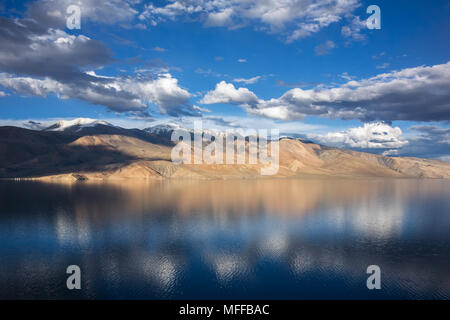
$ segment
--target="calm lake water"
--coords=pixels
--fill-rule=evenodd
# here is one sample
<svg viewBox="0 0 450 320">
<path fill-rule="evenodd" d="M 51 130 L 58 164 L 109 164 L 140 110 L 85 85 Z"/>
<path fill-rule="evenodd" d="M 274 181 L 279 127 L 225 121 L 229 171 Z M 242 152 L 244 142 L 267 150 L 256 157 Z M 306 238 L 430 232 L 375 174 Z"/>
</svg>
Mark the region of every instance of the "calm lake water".
<svg viewBox="0 0 450 320">
<path fill-rule="evenodd" d="M 71 184 L 47 184 L 35 182 L 0 182 L 0 298 L 62 298 L 217 299 L 225 298 L 312 299 L 332 298 L 345 299 L 365 298 L 386 299 L 450 299 L 450 181 L 436 180 L 375 180 L 287 180 L 135 183 L 99 184 L 85 183 Z M 79 264 L 82 274 L 82 290 L 66 290 L 66 267 Z M 380 265 L 382 290 L 366 289 L 366 268 L 370 265 Z"/>
</svg>

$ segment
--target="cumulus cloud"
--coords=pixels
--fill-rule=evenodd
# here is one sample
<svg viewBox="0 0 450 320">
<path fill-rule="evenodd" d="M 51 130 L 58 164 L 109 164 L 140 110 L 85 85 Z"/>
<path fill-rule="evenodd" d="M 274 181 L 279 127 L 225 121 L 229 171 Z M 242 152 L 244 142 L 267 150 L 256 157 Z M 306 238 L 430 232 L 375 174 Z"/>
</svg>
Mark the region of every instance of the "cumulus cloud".
<svg viewBox="0 0 450 320">
<path fill-rule="evenodd" d="M 367 123 L 362 126 L 337 132 L 331 132 L 324 134 L 306 134 L 306 138 L 330 146 L 354 149 L 359 151 L 363 151 L 381 154 L 385 156 L 406 156 L 439 159 L 448 161 L 450 154 L 450 128 L 434 125 L 416 125 L 409 128 L 404 133 L 399 127 L 393 127 L 388 124 L 379 122 Z"/>
<path fill-rule="evenodd" d="M 143 21 L 147 21 L 153 26 L 162 21 L 172 20 L 178 17 L 186 17 L 190 19 L 196 19 L 204 22 L 205 26 L 222 26 L 233 28 L 246 25 L 252 22 L 258 25 L 258 29 L 273 33 L 279 33 L 284 35 L 286 41 L 291 42 L 309 36 L 334 23 L 341 21 L 344 16 L 348 15 L 361 5 L 359 0 L 340 0 L 316 1 L 292 0 L 230 0 L 226 1 L 190 0 L 171 0 L 169 4 L 157 7 L 153 3 L 146 5 L 145 9 L 138 17 Z"/>
<path fill-rule="evenodd" d="M 404 156 L 410 156 L 431 158 L 435 158 L 445 160 L 450 157 L 450 128 L 433 125 L 416 125 L 411 127 L 411 135 L 408 139 L 410 143 L 405 147 L 399 150 L 398 154 Z"/>
<path fill-rule="evenodd" d="M 178 80 L 167 73 L 160 75 L 156 80 L 138 81 L 134 79 L 126 79 L 118 82 L 118 87 L 134 93 L 145 101 L 152 103 L 154 103 L 159 106 L 161 113 L 167 113 L 173 115 L 175 115 L 174 111 L 181 111 L 178 106 L 185 104 L 191 96 L 189 92 L 178 85 Z"/>
<path fill-rule="evenodd" d="M 112 110 L 120 112 L 135 111 L 143 111 L 151 104 L 156 105 L 161 113 L 174 115 L 187 114 L 194 110 L 188 104 L 190 93 L 179 86 L 178 81 L 169 74 L 164 72 L 154 75 L 143 77 L 141 73 L 134 77 L 101 76 L 84 70 L 92 70 L 99 69 L 113 61 L 111 53 L 103 43 L 89 38 L 83 35 L 71 35 L 62 30 L 47 27 L 40 21 L 29 19 L 11 19 L 0 17 L 0 86 L 19 94 L 25 95 L 45 97 L 50 94 L 55 94 L 62 99 L 78 99 L 92 104 L 106 106 Z M 45 4 L 52 3 L 52 1 L 45 1 L 39 6 L 32 5 L 30 11 L 33 16 L 38 15 L 34 10 L 45 8 Z M 112 8 L 122 2 L 118 1 L 111 3 Z M 89 1 L 85 4 L 95 5 Z"/>
<path fill-rule="evenodd" d="M 0 41 L 2 45 L 0 48 L 0 70 L 11 73 L 25 74 L 42 77 L 48 76 L 56 79 L 70 81 L 82 78 L 87 80 L 90 78 L 78 69 L 85 67 L 96 68 L 101 67 L 113 60 L 110 52 L 103 43 L 89 38 L 82 35 L 76 36 L 68 34 L 61 30 L 43 28 L 38 22 L 30 20 L 16 20 L 0 17 L 0 29 L 5 31 L 0 33 Z"/>
<path fill-rule="evenodd" d="M 255 94 L 246 88 L 240 88 L 236 89 L 233 84 L 222 81 L 217 84 L 215 90 L 208 92 L 199 103 L 205 104 L 209 104 L 224 103 L 236 105 L 251 105 L 256 104 L 258 100 Z"/>
<path fill-rule="evenodd" d="M 147 108 L 149 103 L 157 104 L 161 113 L 175 115 L 184 113 L 182 105 L 186 104 L 191 95 L 188 91 L 179 87 L 178 80 L 174 78 L 169 74 L 161 74 L 157 79 L 149 80 L 139 80 L 131 78 L 105 77 L 99 76 L 92 72 L 89 72 L 89 76 L 99 81 L 91 82 L 87 85 L 82 85 L 74 86 L 69 83 L 61 82 L 47 77 L 43 79 L 13 76 L 5 73 L 0 74 L 0 85 L 9 89 L 19 94 L 25 95 L 45 97 L 50 94 L 55 94 L 62 99 L 78 99 L 96 105 L 101 105 L 106 106 L 115 111 L 121 112 L 142 110 Z"/>
<path fill-rule="evenodd" d="M 351 128 L 347 130 L 338 132 L 330 132 L 324 135 L 315 136 L 314 138 L 325 144 L 342 147 L 346 147 L 368 149 L 381 149 L 400 148 L 409 143 L 402 135 L 402 130 L 398 127 L 393 127 L 384 123 L 376 122 L 374 123 L 366 123 L 360 127 Z"/>
<path fill-rule="evenodd" d="M 275 106 L 269 106 L 273 100 L 266 102 L 260 100 L 259 105 L 264 105 L 264 108 L 256 108 L 245 105 L 242 107 L 246 108 L 248 113 L 252 115 L 262 116 L 273 119 L 282 120 L 300 120 L 304 119 L 304 114 L 290 110 L 289 106 L 276 104 Z"/>
<path fill-rule="evenodd" d="M 422 66 L 384 73 L 378 75 L 371 78 L 357 81 L 352 80 L 342 85 L 334 87 L 317 86 L 312 89 L 304 90 L 300 88 L 295 88 L 288 91 L 279 98 L 268 100 L 259 100 L 257 104 L 248 109 L 249 113 L 286 120 L 300 119 L 307 115 L 346 119 L 359 119 L 365 122 L 380 120 L 388 122 L 398 120 L 423 121 L 450 121 L 450 66 L 450 61 L 445 64 L 430 66 Z"/>
<path fill-rule="evenodd" d="M 436 137 L 436 136 L 440 137 L 440 141 L 442 142 L 450 145 L 450 128 L 446 128 L 433 125 L 416 125 L 411 127 L 411 129 L 421 133 L 424 138 L 431 138 L 432 136 Z"/>
<path fill-rule="evenodd" d="M 362 22 L 351 14 L 354 10 L 360 6 L 360 0 L 338 0 L 316 1 L 292 0 L 230 0 L 226 1 L 218 0 L 171 0 L 160 6 L 152 2 L 145 4 L 142 11 L 141 0 L 79 0 L 75 2 L 71 0 L 39 0 L 28 5 L 28 16 L 48 27 L 63 29 L 65 23 L 67 6 L 75 4 L 79 5 L 82 10 L 83 21 L 88 20 L 100 23 L 111 24 L 117 24 L 126 28 L 134 28 L 146 29 L 144 23 L 151 26 L 155 26 L 162 21 L 173 20 L 182 17 L 188 20 L 194 20 L 201 21 L 207 27 L 226 27 L 232 29 L 255 23 L 258 29 L 271 33 L 281 33 L 289 43 L 290 42 L 307 37 L 334 23 L 341 21 L 345 17 L 353 17 L 348 27 L 343 28 L 343 35 L 357 38 Z"/>
<path fill-rule="evenodd" d="M 207 26 L 225 26 L 229 25 L 232 21 L 231 17 L 233 12 L 233 8 L 228 8 L 218 12 L 212 12 L 208 14 L 205 24 Z"/>
<path fill-rule="evenodd" d="M 2 73 L 0 76 L 0 86 L 7 88 L 18 94 L 29 96 L 34 96 L 45 97 L 51 94 L 56 94 L 59 98 L 64 99 L 72 98 L 82 100 L 97 105 L 104 105 L 115 111 L 126 111 L 142 109 L 146 107 L 136 96 L 129 92 L 118 90 L 115 86 L 99 82 L 91 85 L 75 86 L 49 78 L 40 79 L 28 77 L 13 76 L 8 74 Z"/>
</svg>

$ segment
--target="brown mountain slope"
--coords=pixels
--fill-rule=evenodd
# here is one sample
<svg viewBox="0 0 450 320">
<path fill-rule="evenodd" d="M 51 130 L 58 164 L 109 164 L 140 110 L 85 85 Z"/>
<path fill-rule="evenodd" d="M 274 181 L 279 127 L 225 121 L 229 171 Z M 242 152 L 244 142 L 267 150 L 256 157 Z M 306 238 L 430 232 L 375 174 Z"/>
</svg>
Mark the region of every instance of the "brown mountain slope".
<svg viewBox="0 0 450 320">
<path fill-rule="evenodd" d="M 0 130 L 0 178 L 30 178 L 80 180 L 141 179 L 187 178 L 192 179 L 238 179 L 281 177 L 397 177 L 420 178 L 450 178 L 450 163 L 441 161 L 412 158 L 392 158 L 371 154 L 331 148 L 287 138 L 280 139 L 280 165 L 278 173 L 274 176 L 260 176 L 261 165 L 223 165 L 219 164 L 209 165 L 203 164 L 177 165 L 171 162 L 171 147 L 166 144 L 155 144 L 130 135 L 110 134 L 101 134 L 81 136 L 75 136 L 53 132 L 43 132 L 3 126 Z"/>
</svg>

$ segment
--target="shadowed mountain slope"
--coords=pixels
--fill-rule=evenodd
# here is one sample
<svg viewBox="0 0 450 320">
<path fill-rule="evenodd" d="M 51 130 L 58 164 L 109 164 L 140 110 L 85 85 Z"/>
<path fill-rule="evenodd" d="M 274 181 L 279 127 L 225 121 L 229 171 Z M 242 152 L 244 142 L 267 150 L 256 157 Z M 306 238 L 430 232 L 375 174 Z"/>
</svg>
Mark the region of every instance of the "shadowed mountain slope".
<svg viewBox="0 0 450 320">
<path fill-rule="evenodd" d="M 0 127 L 0 178 L 28 178 L 78 180 L 139 179 L 189 178 L 194 179 L 236 179 L 261 178 L 260 171 L 263 165 L 187 164 L 177 165 L 171 161 L 171 152 L 173 144 L 170 140 L 170 130 L 152 130 L 126 129 L 110 125 L 104 122 L 85 125 L 53 126 L 41 131 L 37 131 L 14 127 Z M 372 154 L 327 147 L 312 143 L 290 138 L 281 138 L 279 147 L 280 153 L 278 174 L 264 177 L 376 177 L 427 178 L 450 178 L 450 163 L 434 160 L 412 158 L 388 157 Z M 246 153 L 248 158 L 248 142 L 246 142 Z"/>
</svg>

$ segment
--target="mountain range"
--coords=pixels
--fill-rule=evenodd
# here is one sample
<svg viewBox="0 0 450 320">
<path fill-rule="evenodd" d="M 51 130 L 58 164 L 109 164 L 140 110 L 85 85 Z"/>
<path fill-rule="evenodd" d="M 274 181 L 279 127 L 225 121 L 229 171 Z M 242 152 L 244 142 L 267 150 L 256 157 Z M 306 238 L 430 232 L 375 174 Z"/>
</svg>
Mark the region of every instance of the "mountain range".
<svg viewBox="0 0 450 320">
<path fill-rule="evenodd" d="M 44 129 L 34 130 L 8 126 L 0 127 L 0 178 L 17 178 L 72 181 L 87 180 L 138 179 L 240 179 L 263 178 L 260 174 L 261 165 L 182 164 L 178 165 L 171 161 L 171 151 L 174 145 L 171 139 L 172 130 L 181 128 L 175 124 L 161 125 L 143 129 L 127 129 L 113 125 L 105 121 L 81 118 L 72 120 L 62 120 Z M 450 163 L 438 160 L 424 159 L 408 157 L 391 157 L 330 147 L 297 138 L 284 137 L 279 139 L 279 172 L 274 176 L 265 176 L 278 178 L 337 177 L 345 178 L 372 177 L 411 178 L 450 178 Z"/>
</svg>

